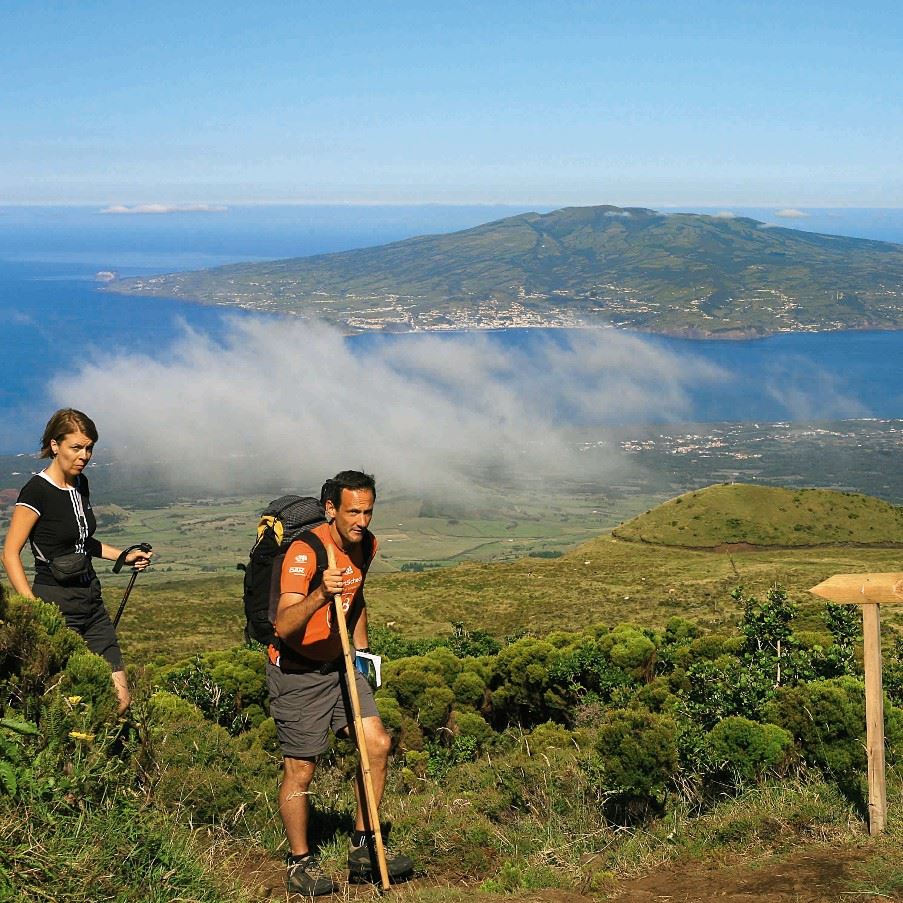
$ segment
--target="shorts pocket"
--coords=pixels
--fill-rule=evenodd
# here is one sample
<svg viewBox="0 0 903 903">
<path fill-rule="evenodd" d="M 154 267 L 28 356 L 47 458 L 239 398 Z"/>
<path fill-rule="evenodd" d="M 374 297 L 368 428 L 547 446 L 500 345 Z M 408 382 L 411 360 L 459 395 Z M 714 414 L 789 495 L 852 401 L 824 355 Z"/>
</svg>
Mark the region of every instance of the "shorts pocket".
<svg viewBox="0 0 903 903">
<path fill-rule="evenodd" d="M 301 702 L 296 691 L 293 693 L 293 687 L 289 686 L 285 676 L 279 668 L 267 662 L 266 669 L 270 714 L 276 721 L 289 722 L 298 722 L 301 717 Z"/>
<path fill-rule="evenodd" d="M 270 715 L 277 721 L 289 723 L 301 720 L 301 708 L 297 703 L 293 703 L 291 699 L 279 698 L 275 698 L 270 700 Z"/>
</svg>

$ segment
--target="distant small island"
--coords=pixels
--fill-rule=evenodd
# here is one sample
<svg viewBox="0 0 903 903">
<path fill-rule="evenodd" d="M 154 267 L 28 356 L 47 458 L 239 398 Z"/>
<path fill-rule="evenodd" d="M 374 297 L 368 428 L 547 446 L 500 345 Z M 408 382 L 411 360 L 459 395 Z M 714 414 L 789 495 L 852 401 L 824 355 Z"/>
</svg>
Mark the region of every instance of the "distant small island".
<svg viewBox="0 0 903 903">
<path fill-rule="evenodd" d="M 423 236 L 372 248 L 263 263 L 239 264 L 198 271 L 111 281 L 105 290 L 126 294 L 159 296 L 321 319 L 348 331 L 421 331 L 604 326 L 699 338 L 748 338 L 784 332 L 903 328 L 903 245 L 774 227 L 751 218 L 661 213 L 648 209 L 601 206 L 567 208 L 546 214 L 527 213 L 451 234 Z"/>
</svg>

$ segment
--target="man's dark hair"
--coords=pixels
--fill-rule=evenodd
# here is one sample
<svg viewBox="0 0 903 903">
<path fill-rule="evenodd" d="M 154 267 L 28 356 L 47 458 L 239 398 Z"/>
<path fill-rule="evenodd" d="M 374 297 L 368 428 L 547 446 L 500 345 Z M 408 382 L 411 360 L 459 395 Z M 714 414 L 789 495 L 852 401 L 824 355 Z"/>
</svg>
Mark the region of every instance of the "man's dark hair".
<svg viewBox="0 0 903 903">
<path fill-rule="evenodd" d="M 346 489 L 351 490 L 368 490 L 372 492 L 375 500 L 376 496 L 375 480 L 373 476 L 360 471 L 347 470 L 339 473 L 333 478 L 325 482 L 321 490 L 321 504 L 325 505 L 327 501 L 331 502 L 337 510 L 340 506 L 342 491 Z"/>
</svg>

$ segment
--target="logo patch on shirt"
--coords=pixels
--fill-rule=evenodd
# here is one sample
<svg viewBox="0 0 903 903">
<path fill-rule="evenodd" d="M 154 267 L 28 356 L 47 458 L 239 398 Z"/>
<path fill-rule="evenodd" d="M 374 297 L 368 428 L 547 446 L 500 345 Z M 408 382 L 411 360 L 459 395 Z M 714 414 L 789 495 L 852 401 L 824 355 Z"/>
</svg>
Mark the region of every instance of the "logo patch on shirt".
<svg viewBox="0 0 903 903">
<path fill-rule="evenodd" d="M 291 574 L 306 575 L 306 568 L 302 567 L 290 567 L 287 571 Z"/>
<path fill-rule="evenodd" d="M 299 563 L 307 562 L 309 556 L 305 554 L 300 554 L 295 557 L 295 561 Z"/>
</svg>

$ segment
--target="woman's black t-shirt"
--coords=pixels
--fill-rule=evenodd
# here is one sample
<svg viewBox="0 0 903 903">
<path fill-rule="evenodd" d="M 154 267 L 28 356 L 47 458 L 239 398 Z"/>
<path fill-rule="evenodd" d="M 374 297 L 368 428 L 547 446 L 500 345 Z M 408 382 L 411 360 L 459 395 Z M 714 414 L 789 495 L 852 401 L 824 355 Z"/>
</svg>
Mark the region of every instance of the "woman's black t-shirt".
<svg viewBox="0 0 903 903">
<path fill-rule="evenodd" d="M 29 508 L 38 514 L 38 520 L 28 538 L 35 561 L 35 584 L 59 585 L 52 575 L 47 562 L 60 556 L 73 553 L 85 553 L 99 558 L 102 544 L 92 536 L 96 529 L 96 520 L 91 505 L 87 478 L 79 474 L 73 487 L 60 488 L 43 472 L 32 477 L 21 490 L 16 503 Z M 86 584 L 95 577 L 91 566 L 80 580 Z"/>
</svg>

